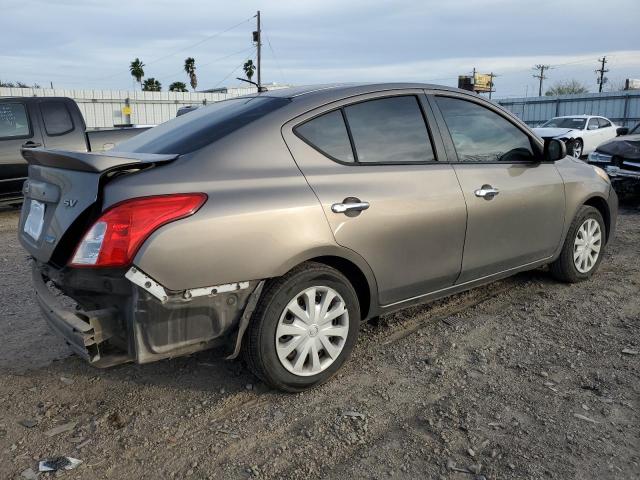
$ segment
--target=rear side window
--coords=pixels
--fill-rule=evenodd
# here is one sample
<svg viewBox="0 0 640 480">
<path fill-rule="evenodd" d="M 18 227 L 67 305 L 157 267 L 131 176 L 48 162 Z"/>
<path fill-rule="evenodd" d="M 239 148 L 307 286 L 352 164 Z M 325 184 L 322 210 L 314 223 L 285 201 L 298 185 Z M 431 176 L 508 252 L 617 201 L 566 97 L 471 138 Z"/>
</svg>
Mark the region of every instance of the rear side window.
<svg viewBox="0 0 640 480">
<path fill-rule="evenodd" d="M 73 130 L 73 122 L 69 110 L 64 102 L 54 101 L 49 102 L 42 102 L 40 105 L 40 109 L 43 119 L 46 133 L 50 136 L 62 135 Z"/>
<path fill-rule="evenodd" d="M 129 140 L 120 143 L 112 151 L 165 154 L 184 154 L 195 151 L 208 145 L 252 122 L 288 104 L 290 100 L 286 98 L 272 97 L 243 97 L 217 102 L 194 110 L 187 115 L 182 115 L 135 136 Z"/>
<path fill-rule="evenodd" d="M 589 119 L 587 128 L 588 130 L 592 130 L 600 128 L 600 126 L 597 118 L 593 118 Z"/>
<path fill-rule="evenodd" d="M 611 123 L 607 120 L 603 118 L 598 118 L 598 121 L 600 128 L 606 128 L 611 126 Z"/>
<path fill-rule="evenodd" d="M 429 136 L 419 103 L 415 96 L 399 96 L 366 101 L 348 106 L 343 109 L 352 135 L 358 162 L 367 163 L 405 163 L 434 161 L 435 159 Z"/>
<path fill-rule="evenodd" d="M 336 110 L 317 117 L 298 126 L 295 130 L 296 134 L 301 137 L 308 143 L 326 155 L 336 160 L 347 162 L 354 162 L 354 157 L 346 127 L 341 110 Z"/>
<path fill-rule="evenodd" d="M 529 162 L 535 159 L 530 138 L 521 130 L 506 119 L 489 109 L 472 102 L 455 98 L 437 96 L 436 100 L 452 139 L 459 161 L 464 162 Z"/>
<path fill-rule="evenodd" d="M 8 102 L 6 103 L 0 103 L 0 138 L 7 139 L 13 138 L 28 137 L 30 136 L 30 130 L 28 118 L 25 105 L 21 103 Z"/>
</svg>

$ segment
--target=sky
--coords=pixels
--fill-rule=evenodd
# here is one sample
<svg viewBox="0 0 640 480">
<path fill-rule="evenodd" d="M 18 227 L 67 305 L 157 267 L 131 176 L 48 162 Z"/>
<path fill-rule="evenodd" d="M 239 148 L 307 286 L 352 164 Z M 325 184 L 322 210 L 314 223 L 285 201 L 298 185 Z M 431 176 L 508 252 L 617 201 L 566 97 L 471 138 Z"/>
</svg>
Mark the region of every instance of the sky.
<svg viewBox="0 0 640 480">
<path fill-rule="evenodd" d="M 610 88 L 620 86 L 625 78 L 640 78 L 640 0 L 534 0 L 397 0 L 393 1 L 335 0 L 220 1 L 216 0 L 123 0 L 0 0 L 0 80 L 71 89 L 134 89 L 129 64 L 137 56 L 146 64 L 144 76 L 159 79 L 165 91 L 172 81 L 189 82 L 183 70 L 184 59 L 190 55 L 196 62 L 199 89 L 241 85 L 235 78 L 242 75 L 242 63 L 256 56 L 250 33 L 255 29 L 255 11 L 261 10 L 263 29 L 262 81 L 299 85 L 316 83 L 408 81 L 457 85 L 457 76 L 469 74 L 474 67 L 480 72 L 496 72 L 494 98 L 537 95 L 538 86 L 532 68 L 536 64 L 551 64 L 545 88 L 559 81 L 576 79 L 595 92 L 597 60 L 606 54 Z"/>
</svg>

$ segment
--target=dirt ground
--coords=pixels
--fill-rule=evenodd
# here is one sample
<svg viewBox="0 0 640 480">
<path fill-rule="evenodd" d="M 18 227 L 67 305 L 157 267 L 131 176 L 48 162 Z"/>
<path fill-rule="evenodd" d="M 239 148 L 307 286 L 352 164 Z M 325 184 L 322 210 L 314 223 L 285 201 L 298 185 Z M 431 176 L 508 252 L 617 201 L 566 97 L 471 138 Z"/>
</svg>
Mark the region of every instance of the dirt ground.
<svg viewBox="0 0 640 480">
<path fill-rule="evenodd" d="M 41 459 L 63 455 L 83 460 L 78 468 L 56 474 L 64 478 L 100 479 L 337 478 L 534 479 L 640 479 L 640 212 L 635 207 L 621 211 L 618 231 L 596 276 L 588 283 L 561 285 L 540 269 L 426 306 L 402 312 L 363 329 L 353 357 L 334 380 L 314 390 L 293 396 L 268 390 L 246 371 L 240 362 L 228 362 L 206 353 L 143 366 L 129 365 L 97 371 L 73 355 L 48 330 L 34 303 L 26 255 L 16 240 L 17 212 L 0 212 L 0 286 L 3 292 L 0 320 L 0 479 L 25 478 Z"/>
</svg>

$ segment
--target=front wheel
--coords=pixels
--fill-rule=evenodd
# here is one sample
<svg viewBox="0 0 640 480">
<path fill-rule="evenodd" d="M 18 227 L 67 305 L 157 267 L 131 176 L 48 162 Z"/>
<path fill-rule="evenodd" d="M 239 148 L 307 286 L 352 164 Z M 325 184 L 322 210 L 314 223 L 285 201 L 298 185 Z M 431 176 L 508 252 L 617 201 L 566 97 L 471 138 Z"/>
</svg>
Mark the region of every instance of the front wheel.
<svg viewBox="0 0 640 480">
<path fill-rule="evenodd" d="M 581 139 L 577 139 L 573 141 L 572 148 L 572 156 L 576 158 L 580 159 L 583 153 L 583 142 Z"/>
<path fill-rule="evenodd" d="M 360 321 L 360 311 L 357 296 L 348 279 L 335 269 L 315 262 L 306 262 L 280 278 L 268 283 L 253 315 L 246 337 L 244 352 L 248 365 L 255 375 L 271 386 L 287 392 L 298 392 L 320 384 L 332 377 L 349 357 L 357 339 Z"/>
<path fill-rule="evenodd" d="M 573 283 L 589 279 L 597 269 L 602 259 L 606 238 L 605 225 L 601 214 L 596 208 L 589 206 L 582 206 L 571 224 L 559 258 L 550 265 L 551 272 L 558 279 L 565 282 Z"/>
</svg>

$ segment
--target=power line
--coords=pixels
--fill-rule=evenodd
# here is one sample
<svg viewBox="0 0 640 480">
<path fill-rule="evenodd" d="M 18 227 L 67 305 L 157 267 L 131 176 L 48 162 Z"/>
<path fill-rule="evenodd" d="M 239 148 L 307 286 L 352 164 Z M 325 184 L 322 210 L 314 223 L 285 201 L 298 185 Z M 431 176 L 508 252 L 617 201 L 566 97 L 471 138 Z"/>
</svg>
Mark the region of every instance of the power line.
<svg viewBox="0 0 640 480">
<path fill-rule="evenodd" d="M 224 60 L 253 49 L 253 46 L 251 46 L 235 52 L 231 54 L 215 59 L 203 64 L 199 65 L 198 64 L 198 68 L 202 68 L 219 61 Z M 164 77 L 157 77 L 161 80 L 164 80 L 170 77 L 183 73 L 184 69 L 179 70 L 174 73 L 167 75 L 162 76 Z"/>
<path fill-rule="evenodd" d="M 243 62 L 239 65 L 236 67 L 221 80 L 216 84 L 211 88 L 214 89 L 224 82 L 226 80 L 232 75 L 241 67 L 244 65 L 244 59 Z"/>
<path fill-rule="evenodd" d="M 284 74 L 274 50 L 271 44 L 270 39 L 265 33 L 265 37 L 267 41 L 267 43 L 271 52 L 277 68 L 278 68 L 281 78 L 281 79 L 285 84 L 287 83 Z"/>
<path fill-rule="evenodd" d="M 208 41 L 232 30 L 245 23 L 251 21 L 253 17 L 250 17 L 226 29 L 206 37 L 203 39 L 195 43 L 185 47 L 181 48 L 163 56 L 146 63 L 145 66 L 153 64 L 170 57 L 185 50 L 198 46 Z M 107 80 L 122 75 L 122 73 L 120 72 L 112 75 L 100 77 L 94 80 Z"/>
<path fill-rule="evenodd" d="M 150 61 L 145 65 L 150 65 L 170 57 L 176 54 L 181 52 L 198 46 L 208 41 L 232 30 L 245 23 L 249 22 L 254 17 L 250 17 L 226 29 L 206 37 L 200 41 L 188 46 L 181 48 L 154 60 Z"/>
</svg>

